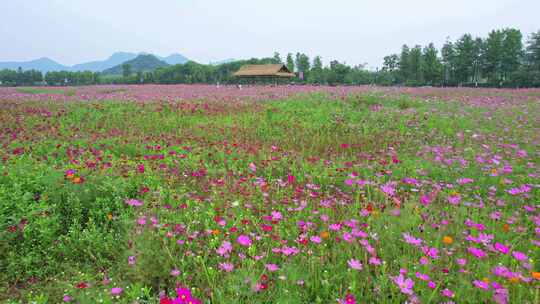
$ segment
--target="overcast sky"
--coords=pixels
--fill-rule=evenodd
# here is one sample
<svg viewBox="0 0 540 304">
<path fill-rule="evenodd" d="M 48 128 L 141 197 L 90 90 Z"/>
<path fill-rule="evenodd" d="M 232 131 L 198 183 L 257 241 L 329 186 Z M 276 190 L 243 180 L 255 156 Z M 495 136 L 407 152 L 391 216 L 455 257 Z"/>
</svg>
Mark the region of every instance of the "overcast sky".
<svg viewBox="0 0 540 304">
<path fill-rule="evenodd" d="M 351 64 L 368 63 L 369 67 L 380 66 L 384 55 L 398 52 L 404 43 L 411 45 L 433 42 L 440 47 L 448 35 L 452 40 L 467 32 L 477 36 L 484 36 L 493 28 L 518 27 L 525 36 L 540 29 L 540 0 L 457 0 L 447 1 L 425 0 L 244 0 L 53 0 L 11 1 L 0 0 L 0 61 L 16 61 L 47 57 L 68 65 L 99 59 L 105 59 L 115 51 L 148 52 L 163 55 L 178 52 L 196 61 L 203 63 L 231 58 L 240 59 L 244 58 L 270 56 L 276 51 L 283 55 L 289 52 L 304 52 L 310 56 L 321 55 L 325 62 L 335 59 Z"/>
</svg>

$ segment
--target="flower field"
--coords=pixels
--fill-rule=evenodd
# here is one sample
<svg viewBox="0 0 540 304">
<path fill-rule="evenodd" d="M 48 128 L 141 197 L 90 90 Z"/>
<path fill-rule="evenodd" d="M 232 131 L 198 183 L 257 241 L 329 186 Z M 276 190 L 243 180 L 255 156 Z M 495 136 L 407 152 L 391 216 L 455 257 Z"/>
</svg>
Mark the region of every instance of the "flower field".
<svg viewBox="0 0 540 304">
<path fill-rule="evenodd" d="M 0 302 L 11 303 L 461 303 L 540 303 L 540 90 L 527 90 L 297 86 L 251 87 L 196 85 L 137 85 L 46 88 L 0 88 Z"/>
</svg>

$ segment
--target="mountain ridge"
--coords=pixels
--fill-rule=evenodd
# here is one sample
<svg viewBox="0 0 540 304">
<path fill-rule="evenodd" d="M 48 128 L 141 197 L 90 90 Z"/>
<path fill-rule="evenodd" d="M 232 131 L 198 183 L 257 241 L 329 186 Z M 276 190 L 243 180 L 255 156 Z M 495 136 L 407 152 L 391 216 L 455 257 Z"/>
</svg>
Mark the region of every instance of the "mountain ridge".
<svg viewBox="0 0 540 304">
<path fill-rule="evenodd" d="M 188 58 L 179 53 L 174 53 L 164 57 L 149 53 L 142 52 L 138 53 L 126 52 L 116 52 L 104 60 L 97 60 L 76 64 L 71 66 L 65 65 L 47 57 L 42 57 L 37 59 L 25 61 L 10 61 L 0 62 L 0 69 L 7 69 L 16 70 L 20 67 L 24 70 L 38 70 L 44 73 L 51 71 L 83 71 L 102 72 L 106 70 L 122 64 L 128 61 L 132 60 L 141 55 L 149 54 L 170 65 L 180 64 L 188 62 Z"/>
</svg>

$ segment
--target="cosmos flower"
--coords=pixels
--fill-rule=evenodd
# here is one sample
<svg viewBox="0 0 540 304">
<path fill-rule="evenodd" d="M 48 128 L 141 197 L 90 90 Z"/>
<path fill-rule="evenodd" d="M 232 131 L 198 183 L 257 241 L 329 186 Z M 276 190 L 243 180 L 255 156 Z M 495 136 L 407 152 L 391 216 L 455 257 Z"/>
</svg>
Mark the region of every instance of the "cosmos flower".
<svg viewBox="0 0 540 304">
<path fill-rule="evenodd" d="M 407 295 L 411 295 L 413 294 L 413 290 L 414 282 L 413 280 L 409 278 L 405 278 L 405 276 L 404 275 L 400 273 L 400 275 L 396 277 L 394 277 L 393 281 L 398 287 L 402 293 Z"/>
<path fill-rule="evenodd" d="M 143 202 L 139 200 L 135 199 L 129 199 L 125 201 L 126 204 L 132 207 L 139 207 L 143 205 Z"/>
<path fill-rule="evenodd" d="M 226 272 L 230 272 L 233 271 L 234 267 L 234 265 L 230 263 L 220 263 L 219 266 L 220 269 Z"/>
<path fill-rule="evenodd" d="M 248 247 L 252 245 L 252 240 L 248 237 L 250 236 L 244 235 L 240 235 L 237 239 L 237 243 L 243 246 Z"/>
<path fill-rule="evenodd" d="M 360 261 L 355 259 L 350 259 L 349 261 L 348 259 L 348 264 L 349 268 L 354 269 L 360 271 L 364 268 L 363 267 Z"/>
</svg>

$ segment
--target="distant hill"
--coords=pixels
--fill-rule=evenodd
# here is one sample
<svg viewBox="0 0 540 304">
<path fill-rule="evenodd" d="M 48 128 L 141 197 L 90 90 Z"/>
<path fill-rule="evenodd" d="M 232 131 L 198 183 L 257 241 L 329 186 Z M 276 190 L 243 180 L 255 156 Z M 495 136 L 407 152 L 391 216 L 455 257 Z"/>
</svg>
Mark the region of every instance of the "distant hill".
<svg viewBox="0 0 540 304">
<path fill-rule="evenodd" d="M 158 56 L 159 59 L 169 64 L 170 65 L 183 64 L 189 61 L 190 60 L 186 57 L 180 54 L 176 53 L 177 54 L 172 54 L 166 57 L 160 57 Z"/>
<path fill-rule="evenodd" d="M 20 62 L 0 62 L 0 69 L 7 69 L 16 70 L 20 67 L 24 70 L 29 70 L 33 69 L 41 71 L 44 73 L 51 71 L 69 70 L 70 68 L 59 63 L 49 58 L 44 57 L 35 60 Z"/>
<path fill-rule="evenodd" d="M 100 72 L 113 67 L 122 63 L 133 59 L 137 57 L 138 55 L 134 53 L 124 52 L 116 52 L 107 59 L 100 61 L 95 61 L 79 64 L 72 66 L 70 70 L 75 71 L 85 71 Z"/>
<path fill-rule="evenodd" d="M 152 71 L 160 67 L 164 67 L 169 66 L 169 64 L 159 59 L 155 56 L 150 54 L 140 55 L 133 59 L 122 63 L 111 68 L 107 69 L 102 72 L 103 74 L 116 75 L 121 75 L 123 71 L 122 65 L 129 64 L 131 67 L 131 71 L 134 73 L 141 71 Z"/>
<path fill-rule="evenodd" d="M 16 70 L 20 67 L 24 70 L 29 70 L 33 69 L 41 71 L 44 73 L 51 71 L 84 71 L 101 72 L 112 68 L 122 64 L 123 63 L 134 59 L 141 55 L 150 55 L 155 57 L 169 65 L 182 64 L 187 62 L 190 60 L 182 55 L 177 53 L 164 57 L 156 56 L 151 54 L 145 53 L 116 52 L 108 58 L 104 60 L 100 60 L 83 63 L 70 66 L 63 65 L 46 57 L 30 61 L 10 62 L 0 62 L 0 69 L 7 69 Z"/>
<path fill-rule="evenodd" d="M 238 60 L 230 58 L 228 59 L 222 60 L 214 62 L 211 62 L 208 64 L 213 65 L 219 65 L 229 63 L 236 61 Z"/>
</svg>

